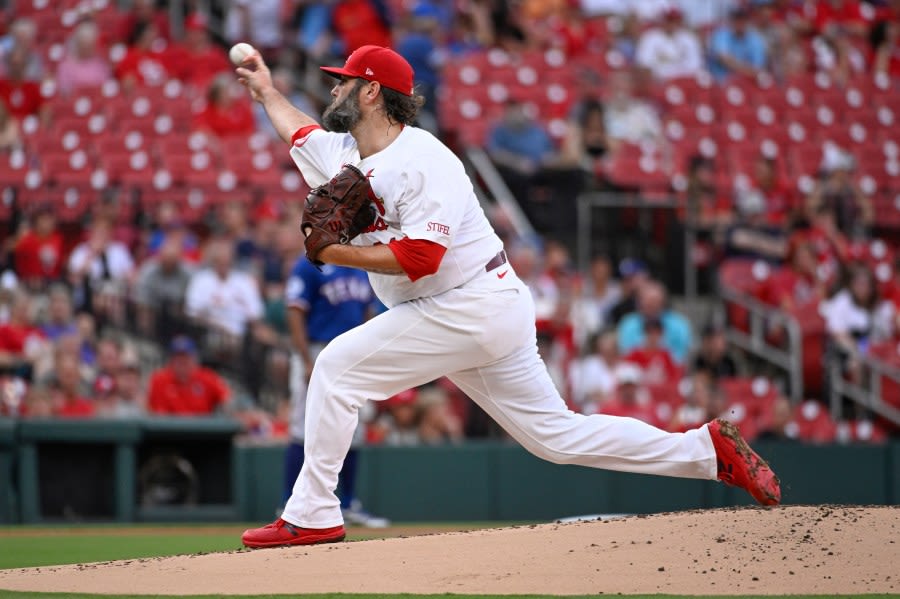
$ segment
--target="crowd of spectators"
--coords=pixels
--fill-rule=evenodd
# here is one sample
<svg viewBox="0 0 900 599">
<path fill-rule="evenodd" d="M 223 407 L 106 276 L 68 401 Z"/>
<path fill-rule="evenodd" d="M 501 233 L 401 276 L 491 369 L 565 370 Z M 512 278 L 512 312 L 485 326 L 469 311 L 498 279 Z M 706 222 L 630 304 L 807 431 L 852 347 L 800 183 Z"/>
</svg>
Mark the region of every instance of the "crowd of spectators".
<svg viewBox="0 0 900 599">
<path fill-rule="evenodd" d="M 167 166 L 169 176 L 212 162 L 237 170 L 250 161 L 284 166 L 288 157 L 270 155 L 268 142 L 233 159 L 257 131 L 275 138 L 264 114 L 236 83 L 224 50 L 231 42 L 249 41 L 270 61 L 276 85 L 293 103 L 314 114 L 322 108 L 315 65 L 336 61 L 364 43 L 392 45 L 414 65 L 420 90 L 428 100 L 421 124 L 458 142 L 446 104 L 448 79 L 462 75 L 456 66 L 473 56 L 561 52 L 564 61 L 612 63 L 602 74 L 586 75 L 567 90 L 557 129 L 526 95 L 508 94 L 479 141 L 544 239 L 523 241 L 506 234 L 511 261 L 536 298 L 539 349 L 566 402 L 576 411 L 634 416 L 670 430 L 684 430 L 726 410 L 728 382 L 744 374 L 726 342 L 721 323 L 692 323 L 673 306 L 666 269 L 621 249 L 599 253 L 579 272 L 571 257 L 575 221 L 574 198 L 584 189 L 633 191 L 641 189 L 649 171 L 665 173 L 663 190 L 679 197 L 678 223 L 696 229 L 714 267 L 721 258 L 764 259 L 773 269 L 758 298 L 791 312 L 820 308 L 835 349 L 845 355 L 846 376 L 860 380 L 859 356 L 869 344 L 895 338 L 900 328 L 900 261 L 887 273 L 874 270 L 895 252 L 883 241 L 871 190 L 860 180 L 858 148 L 823 145 L 814 149 L 815 179 L 802 182 L 783 155 L 758 146 L 740 177 L 723 147 L 713 153 L 672 134 L 674 106 L 663 97 L 666 84 L 691 81 L 722 87 L 735 82 L 785 82 L 822 73 L 837 85 L 900 75 L 900 5 L 894 0 L 721 0 L 667 0 L 633 3 L 590 0 L 571 2 L 473 0 L 469 2 L 348 0 L 317 3 L 264 0 L 203 3 L 205 14 L 192 1 L 177 24 L 163 2 L 136 0 L 120 11 L 112 2 L 66 2 L 63 12 L 7 10 L 0 35 L 0 151 L 17 178 L 3 186 L 26 187 L 24 162 L 43 162 L 36 132 L 50 132 L 64 119 L 85 118 L 80 101 L 152 96 L 164 103 L 175 89 L 191 108 L 165 130 L 202 134 L 203 145 L 181 154 L 137 141 L 128 166 L 139 172 L 135 157 Z M 284 275 L 302 251 L 297 212 L 302 191 L 262 189 L 208 204 L 156 193 L 155 176 L 124 200 L 124 182 L 103 190 L 76 219 L 66 218 L 49 196 L 0 212 L 3 240 L 0 244 L 0 412 L 25 416 L 128 417 L 145 414 L 226 414 L 242 419 L 249 432 L 283 435 L 287 378 L 283 294 Z M 396 443 L 444 442 L 498 433 L 481 411 L 446 380 L 383 401 L 369 426 L 370 441 Z M 784 398 L 778 395 L 760 433 L 783 426 Z M 862 247 L 885 247 L 878 260 L 864 260 Z M 157 348 L 155 363 L 141 352 L 149 340 Z M 63 140 L 66 165 L 79 157 Z M 162 132 L 158 118 L 143 137 Z M 506 223 L 498 211 L 495 223 L 504 234 Z M 682 248 L 687 256 L 701 255 L 697 248 Z M 108 118 L 125 118 L 109 105 Z M 490 93 L 490 71 L 481 80 Z"/>
</svg>

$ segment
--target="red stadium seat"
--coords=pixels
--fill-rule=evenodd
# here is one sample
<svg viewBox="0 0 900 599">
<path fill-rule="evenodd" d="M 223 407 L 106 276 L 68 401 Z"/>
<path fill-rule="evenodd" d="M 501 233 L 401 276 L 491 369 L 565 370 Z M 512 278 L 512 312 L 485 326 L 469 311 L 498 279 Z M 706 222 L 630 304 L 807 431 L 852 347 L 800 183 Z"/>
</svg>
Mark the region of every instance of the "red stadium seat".
<svg viewBox="0 0 900 599">
<path fill-rule="evenodd" d="M 836 440 L 837 432 L 837 427 L 824 405 L 815 400 L 806 400 L 795 406 L 792 422 L 789 426 L 789 430 L 793 429 L 798 439 L 813 443 L 830 443 Z"/>
</svg>

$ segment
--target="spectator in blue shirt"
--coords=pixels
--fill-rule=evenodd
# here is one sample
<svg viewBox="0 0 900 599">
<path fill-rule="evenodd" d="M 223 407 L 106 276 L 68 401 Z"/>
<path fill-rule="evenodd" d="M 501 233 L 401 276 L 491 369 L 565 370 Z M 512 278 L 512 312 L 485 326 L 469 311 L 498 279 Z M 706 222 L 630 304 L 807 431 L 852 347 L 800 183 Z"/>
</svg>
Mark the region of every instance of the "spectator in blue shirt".
<svg viewBox="0 0 900 599">
<path fill-rule="evenodd" d="M 556 151 L 549 134 L 534 119 L 529 116 L 524 104 L 516 100 L 510 100 L 507 104 L 502 119 L 488 135 L 487 151 L 513 195 L 525 211 L 528 217 L 538 230 L 546 230 L 552 226 L 547 220 L 545 213 L 550 201 L 537 201 L 537 185 L 546 185 L 553 175 L 553 171 L 545 167 L 555 167 Z"/>
<path fill-rule="evenodd" d="M 639 292 L 637 311 L 627 315 L 620 321 L 617 332 L 620 355 L 624 355 L 645 343 L 644 322 L 651 319 L 661 321 L 663 330 L 662 345 L 680 365 L 684 364 L 690 353 L 692 342 L 692 332 L 690 323 L 685 316 L 667 307 L 666 289 L 656 281 L 646 283 Z"/>
<path fill-rule="evenodd" d="M 765 69 L 767 61 L 767 47 L 765 38 L 756 29 L 751 26 L 749 9 L 741 7 L 731 13 L 730 23 L 719 28 L 712 35 L 710 42 L 710 71 L 716 79 L 721 80 L 733 75 L 755 76 Z"/>
<path fill-rule="evenodd" d="M 528 116 L 525 105 L 517 100 L 510 100 L 506 106 L 502 120 L 489 134 L 487 149 L 495 163 L 524 175 L 531 175 L 538 171 L 544 162 L 549 159 L 554 150 L 552 141 L 548 134 L 535 120 Z"/>
</svg>

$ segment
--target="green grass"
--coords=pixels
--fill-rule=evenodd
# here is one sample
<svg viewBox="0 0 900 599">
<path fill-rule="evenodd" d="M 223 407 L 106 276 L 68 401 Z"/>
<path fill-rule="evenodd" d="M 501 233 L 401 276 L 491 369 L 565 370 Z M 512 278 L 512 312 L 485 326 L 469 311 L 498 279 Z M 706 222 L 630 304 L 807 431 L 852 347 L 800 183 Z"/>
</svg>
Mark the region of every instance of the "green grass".
<svg viewBox="0 0 900 599">
<path fill-rule="evenodd" d="M 317 594 L 315 595 L 264 595 L 242 596 L 241 599 L 377 599 L 391 599 L 402 597 L 413 599 L 417 597 L 426 597 L 430 598 L 451 597 L 462 599 L 510 599 L 510 595 L 459 595 L 445 594 L 425 595 L 349 594 Z M 5 599 L 171 599 L 171 596 L 147 595 L 99 595 L 64 593 L 45 593 L 0 591 L 0 598 Z M 781 598 L 800 599 L 834 599 L 836 595 L 813 595 L 751 596 L 704 596 L 703 599 L 777 599 Z M 628 599 L 696 599 L 697 596 L 673 595 L 627 595 Z M 898 599 L 899 595 L 853 595 L 851 599 Z M 221 599 L 220 595 L 189 595 L 189 599 Z M 514 599 L 539 599 L 552 596 L 540 595 L 516 595 Z M 596 599 L 599 595 L 581 595 L 579 596 L 566 596 L 566 599 Z"/>
<path fill-rule="evenodd" d="M 234 550 L 240 548 L 239 531 L 235 534 L 178 534 L 156 535 L 132 534 L 119 536 L 91 534 L 80 535 L 0 537 L 0 569 L 114 560 L 205 552 Z M 0 598 L 6 597 L 0 592 Z"/>
</svg>

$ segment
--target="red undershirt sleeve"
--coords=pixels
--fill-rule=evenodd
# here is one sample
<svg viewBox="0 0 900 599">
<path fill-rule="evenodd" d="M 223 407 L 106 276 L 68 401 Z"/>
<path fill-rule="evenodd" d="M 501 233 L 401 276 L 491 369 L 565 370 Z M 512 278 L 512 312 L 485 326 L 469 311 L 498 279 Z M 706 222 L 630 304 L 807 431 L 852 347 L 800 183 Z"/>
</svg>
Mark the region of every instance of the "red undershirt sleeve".
<svg viewBox="0 0 900 599">
<path fill-rule="evenodd" d="M 313 131 L 322 128 L 316 124 L 312 124 L 301 128 L 296 131 L 293 135 L 291 139 L 291 145 L 293 146 L 296 141 L 304 138 L 307 136 Z"/>
<path fill-rule="evenodd" d="M 422 277 L 435 274 L 446 251 L 444 246 L 429 240 L 404 238 L 390 241 L 388 246 L 394 254 L 398 262 L 405 272 L 410 280 L 414 282 Z"/>
</svg>

